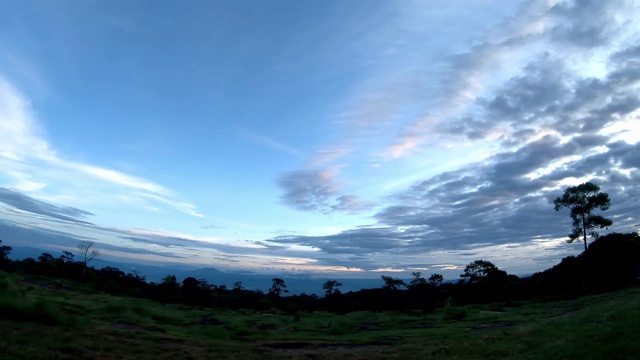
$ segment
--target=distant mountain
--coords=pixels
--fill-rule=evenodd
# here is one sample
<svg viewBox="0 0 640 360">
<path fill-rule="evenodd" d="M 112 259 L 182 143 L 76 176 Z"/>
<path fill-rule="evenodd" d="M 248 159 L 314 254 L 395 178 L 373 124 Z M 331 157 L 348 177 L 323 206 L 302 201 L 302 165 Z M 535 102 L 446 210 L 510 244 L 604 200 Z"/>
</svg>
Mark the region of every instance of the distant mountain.
<svg viewBox="0 0 640 360">
<path fill-rule="evenodd" d="M 244 288 L 252 290 L 260 290 L 267 292 L 271 286 L 273 277 L 280 278 L 284 280 L 290 295 L 305 293 L 309 295 L 314 294 L 322 297 L 324 293 L 322 286 L 327 280 L 338 280 L 344 285 L 340 287 L 342 292 L 355 291 L 365 288 L 374 288 L 381 287 L 383 283 L 381 279 L 327 278 L 315 278 L 307 276 L 300 276 L 284 274 L 276 275 L 259 274 L 239 272 L 222 272 L 215 269 L 208 268 L 205 268 L 181 272 L 181 275 L 194 277 L 198 279 L 205 278 L 210 283 L 218 285 L 223 284 L 230 288 L 236 281 L 241 281 Z"/>
</svg>

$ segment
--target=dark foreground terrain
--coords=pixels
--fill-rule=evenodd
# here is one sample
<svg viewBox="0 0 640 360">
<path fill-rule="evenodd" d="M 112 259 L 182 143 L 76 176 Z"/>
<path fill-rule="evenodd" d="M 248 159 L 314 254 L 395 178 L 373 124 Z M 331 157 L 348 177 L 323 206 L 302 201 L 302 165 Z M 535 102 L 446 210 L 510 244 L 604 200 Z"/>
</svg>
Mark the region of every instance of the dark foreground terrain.
<svg viewBox="0 0 640 360">
<path fill-rule="evenodd" d="M 518 302 L 457 306 L 453 304 L 426 314 L 419 311 L 397 312 L 357 312 L 341 315 L 321 311 L 289 313 L 273 310 L 269 312 L 216 310 L 173 304 L 163 304 L 147 300 L 108 295 L 83 288 L 80 284 L 44 278 L 36 278 L 0 273 L 0 359 L 352 359 L 637 359 L 640 353 L 640 288 L 558 302 Z"/>
</svg>

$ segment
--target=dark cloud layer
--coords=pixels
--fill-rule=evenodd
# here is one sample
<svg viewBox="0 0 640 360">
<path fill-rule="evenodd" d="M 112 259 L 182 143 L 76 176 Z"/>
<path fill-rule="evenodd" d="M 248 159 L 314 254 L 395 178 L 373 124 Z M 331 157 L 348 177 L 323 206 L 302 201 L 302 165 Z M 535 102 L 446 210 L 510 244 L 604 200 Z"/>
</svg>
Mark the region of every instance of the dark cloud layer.
<svg viewBox="0 0 640 360">
<path fill-rule="evenodd" d="M 89 212 L 71 207 L 61 207 L 37 200 L 16 191 L 0 187 L 0 201 L 12 206 L 18 209 L 36 214 L 47 216 L 56 219 L 82 224 L 92 224 L 80 219 L 93 214 Z"/>
</svg>

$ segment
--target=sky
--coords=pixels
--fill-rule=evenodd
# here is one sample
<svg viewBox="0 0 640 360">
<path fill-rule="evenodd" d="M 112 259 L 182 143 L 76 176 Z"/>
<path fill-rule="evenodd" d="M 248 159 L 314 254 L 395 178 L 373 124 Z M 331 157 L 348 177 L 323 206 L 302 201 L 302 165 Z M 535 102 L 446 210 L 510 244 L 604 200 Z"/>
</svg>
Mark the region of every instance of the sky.
<svg viewBox="0 0 640 360">
<path fill-rule="evenodd" d="M 131 262 L 217 268 L 222 271 L 298 274 L 314 276 L 376 278 L 382 274 L 404 277 L 415 271 L 455 278 L 470 261 L 485 258 L 511 274 L 529 274 L 549 268 L 566 256 L 580 254 L 583 244 L 565 242 L 572 226 L 568 211 L 555 212 L 552 201 L 568 187 L 592 180 L 611 196 L 611 208 L 604 214 L 615 221 L 608 231 L 640 231 L 640 3 L 629 0 L 540 1 L 438 0 L 301 1 L 285 0 L 251 1 L 0 1 L 0 238 L 8 245 L 76 252 L 79 241 L 93 241 L 102 258 Z"/>
</svg>

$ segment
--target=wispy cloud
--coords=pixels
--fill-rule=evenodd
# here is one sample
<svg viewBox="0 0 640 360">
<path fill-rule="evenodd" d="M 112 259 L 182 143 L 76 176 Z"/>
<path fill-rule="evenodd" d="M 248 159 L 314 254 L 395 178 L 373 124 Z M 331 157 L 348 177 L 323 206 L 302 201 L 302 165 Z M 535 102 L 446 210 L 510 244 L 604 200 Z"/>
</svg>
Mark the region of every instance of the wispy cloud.
<svg viewBox="0 0 640 360">
<path fill-rule="evenodd" d="M 0 202 L 13 206 L 17 209 L 43 215 L 62 220 L 85 224 L 91 224 L 80 219 L 93 214 L 89 212 L 71 207 L 60 207 L 36 200 L 19 192 L 0 187 Z"/>
<path fill-rule="evenodd" d="M 243 131 L 244 136 L 253 141 L 265 147 L 279 151 L 300 158 L 306 157 L 305 153 L 280 141 L 274 139 L 248 130 Z"/>
<path fill-rule="evenodd" d="M 75 189 L 85 193 L 90 193 L 97 190 L 95 180 L 99 180 L 104 184 L 116 185 L 109 190 L 125 193 L 133 191 L 145 191 L 144 196 L 159 203 L 170 206 L 190 215 L 201 217 L 194 205 L 172 199 L 171 191 L 151 181 L 114 170 L 88 164 L 67 160 L 55 151 L 44 138 L 43 133 L 34 117 L 28 100 L 13 86 L 5 79 L 0 76 L 0 166 L 0 172 L 13 182 L 5 182 L 5 185 L 28 192 L 34 196 L 46 196 L 42 192 L 54 193 L 61 190 L 49 186 L 56 176 L 65 178 L 66 187 L 73 183 Z M 93 180 L 86 179 L 87 176 Z"/>
</svg>

